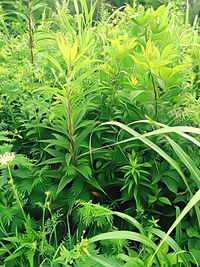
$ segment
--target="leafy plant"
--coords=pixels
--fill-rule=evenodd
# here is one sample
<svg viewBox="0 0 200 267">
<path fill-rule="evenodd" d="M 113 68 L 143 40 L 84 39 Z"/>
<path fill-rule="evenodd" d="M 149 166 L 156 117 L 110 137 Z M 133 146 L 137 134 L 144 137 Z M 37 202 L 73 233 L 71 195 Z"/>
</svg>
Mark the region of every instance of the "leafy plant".
<svg viewBox="0 0 200 267">
<path fill-rule="evenodd" d="M 199 266 L 199 236 L 199 187 L 200 183 L 199 162 L 199 100 L 199 51 L 198 20 L 197 16 L 192 26 L 189 22 L 190 6 L 184 11 L 183 3 L 164 5 L 167 1 L 146 1 L 130 2 L 116 9 L 113 5 L 121 5 L 120 1 L 89 1 L 85 0 L 59 1 L 19 0 L 15 1 L 1 1 L 0 14 L 1 27 L 0 56 L 0 164 L 0 265 L 5 267 L 24 266 L 52 267 L 67 266 L 116 266 L 126 267 L 133 266 Z"/>
</svg>

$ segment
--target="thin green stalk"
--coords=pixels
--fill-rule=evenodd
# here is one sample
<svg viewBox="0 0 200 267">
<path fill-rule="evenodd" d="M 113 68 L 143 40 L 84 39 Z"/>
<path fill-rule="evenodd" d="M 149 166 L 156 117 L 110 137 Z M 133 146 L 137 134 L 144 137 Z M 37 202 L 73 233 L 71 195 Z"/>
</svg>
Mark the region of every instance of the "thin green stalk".
<svg viewBox="0 0 200 267">
<path fill-rule="evenodd" d="M 52 235 L 54 235 L 55 243 L 55 247 L 59 246 L 58 245 L 58 241 L 56 229 L 57 226 L 60 221 L 58 221 L 53 227 L 53 233 L 50 234 L 49 243 L 51 243 Z M 53 215 L 50 209 L 50 207 L 47 202 L 49 213 L 50 211 L 51 218 L 53 218 Z"/>
<path fill-rule="evenodd" d="M 43 209 L 42 220 L 42 230 L 44 233 L 45 225 L 45 214 L 47 203 L 48 196 L 46 196 L 44 205 L 42 209 Z"/>
<path fill-rule="evenodd" d="M 10 181 L 9 179 L 9 184 L 10 184 L 15 198 L 18 205 L 21 210 L 23 216 L 25 220 L 26 223 L 27 218 L 22 205 L 17 191 L 16 186 L 14 183 L 14 182 L 11 171 L 9 164 L 7 164 L 7 168 L 9 173 Z"/>
<path fill-rule="evenodd" d="M 67 219 L 66 217 L 67 221 L 67 226 L 69 241 L 70 245 L 70 249 L 74 248 L 73 247 L 73 245 L 71 237 L 71 231 L 70 226 L 69 217 L 72 211 L 72 209 L 70 208 L 67 213 Z"/>
<path fill-rule="evenodd" d="M 34 64 L 34 55 L 33 51 L 34 47 L 33 30 L 33 22 L 31 13 L 31 9 L 30 0 L 27 0 L 28 9 L 29 9 L 28 21 L 28 25 L 29 41 L 30 52 L 31 60 L 31 64 Z"/>
<path fill-rule="evenodd" d="M 48 258 L 47 258 L 43 260 L 39 266 L 40 267 L 42 267 L 45 262 L 49 261 L 50 265 L 51 264 L 51 260 Z"/>
<path fill-rule="evenodd" d="M 45 233 L 45 210 L 46 212 L 48 198 L 50 194 L 50 192 L 46 192 L 45 195 L 46 195 L 45 200 L 45 202 L 42 208 L 43 212 L 42 217 L 42 232 Z M 44 249 L 44 238 L 45 238 L 44 236 L 41 243 L 41 247 L 42 253 L 42 255 L 44 251 L 43 247 Z"/>
<path fill-rule="evenodd" d="M 189 8 L 190 10 L 189 6 L 189 2 L 190 1 L 186 0 L 186 10 L 185 21 L 186 29 L 188 27 L 189 21 Z"/>
</svg>

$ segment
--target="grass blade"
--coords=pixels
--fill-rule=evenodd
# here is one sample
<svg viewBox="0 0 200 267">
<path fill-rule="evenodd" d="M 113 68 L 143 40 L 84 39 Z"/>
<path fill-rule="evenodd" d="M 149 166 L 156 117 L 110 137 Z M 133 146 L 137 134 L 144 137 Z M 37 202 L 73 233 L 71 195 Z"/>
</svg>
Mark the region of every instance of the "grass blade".
<svg viewBox="0 0 200 267">
<path fill-rule="evenodd" d="M 199 189 L 186 206 L 178 217 L 174 222 L 168 231 L 163 238 L 161 242 L 156 249 L 155 253 L 154 253 L 149 262 L 147 266 L 147 267 L 151 267 L 153 263 L 153 261 L 156 255 L 160 250 L 162 245 L 168 240 L 168 238 L 172 232 L 185 216 L 200 200 L 200 189 Z"/>
<path fill-rule="evenodd" d="M 108 267 L 120 267 L 124 266 L 116 262 L 112 261 L 111 260 L 104 257 L 97 255 L 99 256 L 95 255 L 91 255 L 88 257 L 99 263 L 103 266 Z"/>
</svg>

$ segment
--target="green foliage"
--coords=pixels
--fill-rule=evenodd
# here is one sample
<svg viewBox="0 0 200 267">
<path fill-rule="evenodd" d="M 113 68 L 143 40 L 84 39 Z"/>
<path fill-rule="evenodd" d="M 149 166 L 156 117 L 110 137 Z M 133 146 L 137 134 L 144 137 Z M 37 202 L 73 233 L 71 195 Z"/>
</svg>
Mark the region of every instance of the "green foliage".
<svg viewBox="0 0 200 267">
<path fill-rule="evenodd" d="M 185 15 L 174 3 L 164 7 L 165 1 L 143 1 L 144 6 L 135 2 L 115 10 L 105 1 L 57 1 L 19 1 L 1 1 L 0 16 L 1 27 L 0 56 L 0 207 L 0 266 L 8 267 L 21 266 L 55 267 L 64 266 L 128 267 L 133 266 L 171 266 L 199 266 L 200 235 L 199 198 L 200 172 L 199 167 L 199 117 L 199 86 L 200 54 L 197 21 L 190 27 L 188 8 Z M 109 2 L 116 6 L 121 5 L 120 1 Z"/>
</svg>

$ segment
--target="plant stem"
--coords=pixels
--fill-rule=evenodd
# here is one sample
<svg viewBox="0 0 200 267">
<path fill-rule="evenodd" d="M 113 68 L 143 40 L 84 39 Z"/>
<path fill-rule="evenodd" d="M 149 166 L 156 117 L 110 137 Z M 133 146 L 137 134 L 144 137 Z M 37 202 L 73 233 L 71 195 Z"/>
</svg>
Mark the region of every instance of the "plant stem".
<svg viewBox="0 0 200 267">
<path fill-rule="evenodd" d="M 69 217 L 71 214 L 71 210 L 70 207 L 67 213 L 67 222 L 68 236 L 69 237 L 70 249 L 74 248 L 73 247 L 72 243 L 71 234 L 70 226 Z"/>
<path fill-rule="evenodd" d="M 34 64 L 34 55 L 33 51 L 34 47 L 33 30 L 33 23 L 32 19 L 31 12 L 30 0 L 27 0 L 27 4 L 29 9 L 28 24 L 29 40 L 30 53 L 31 57 L 31 63 Z"/>
<path fill-rule="evenodd" d="M 157 95 L 156 86 L 154 78 L 152 73 L 150 70 L 150 74 L 152 82 L 153 89 L 154 93 L 155 103 L 155 115 L 157 115 L 158 110 Z"/>
<path fill-rule="evenodd" d="M 70 144 L 72 155 L 73 163 L 76 164 L 76 159 L 75 144 L 73 134 L 73 124 L 72 120 L 71 107 L 70 96 L 70 92 L 68 92 L 67 95 L 67 106 L 68 122 L 68 128 L 69 136 Z"/>
<path fill-rule="evenodd" d="M 51 233 L 49 239 L 49 243 L 51 243 L 52 235 L 54 234 L 55 243 L 55 247 L 58 247 L 58 239 L 56 229 L 58 223 L 56 223 L 53 227 L 53 233 Z M 53 221 L 53 215 L 50 209 L 49 210 L 50 214 Z"/>
<path fill-rule="evenodd" d="M 45 233 L 45 216 L 47 205 L 49 194 L 46 194 L 45 200 L 44 204 L 42 208 L 42 232 Z M 41 251 L 43 255 L 44 252 L 44 245 L 45 235 L 42 239 L 41 244 Z"/>
<path fill-rule="evenodd" d="M 45 201 L 43 208 L 42 221 L 42 231 L 45 232 L 45 214 L 47 203 L 48 196 L 46 196 Z"/>
<path fill-rule="evenodd" d="M 14 182 L 11 171 L 9 164 L 8 163 L 7 167 L 9 174 L 10 178 L 9 183 L 10 184 L 15 198 L 18 205 L 21 210 L 23 216 L 26 222 L 27 218 L 22 205 L 17 191 L 16 186 L 14 183 Z"/>
</svg>

